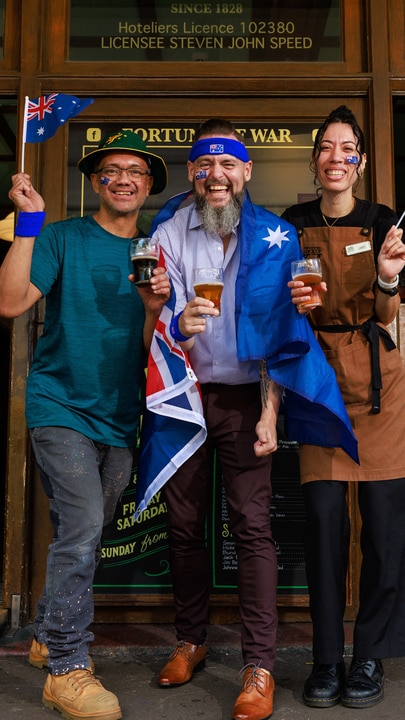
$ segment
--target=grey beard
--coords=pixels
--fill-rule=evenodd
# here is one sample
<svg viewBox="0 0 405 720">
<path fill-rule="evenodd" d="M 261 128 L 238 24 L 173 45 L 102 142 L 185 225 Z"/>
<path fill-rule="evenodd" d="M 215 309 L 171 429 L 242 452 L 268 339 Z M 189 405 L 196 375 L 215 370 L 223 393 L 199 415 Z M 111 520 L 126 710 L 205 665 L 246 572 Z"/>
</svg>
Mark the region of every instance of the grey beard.
<svg viewBox="0 0 405 720">
<path fill-rule="evenodd" d="M 228 204 L 224 207 L 218 208 L 212 207 L 204 196 L 194 193 L 195 204 L 197 212 L 200 218 L 205 231 L 210 234 L 218 234 L 221 238 L 230 234 L 240 218 L 244 193 L 234 195 Z"/>
</svg>

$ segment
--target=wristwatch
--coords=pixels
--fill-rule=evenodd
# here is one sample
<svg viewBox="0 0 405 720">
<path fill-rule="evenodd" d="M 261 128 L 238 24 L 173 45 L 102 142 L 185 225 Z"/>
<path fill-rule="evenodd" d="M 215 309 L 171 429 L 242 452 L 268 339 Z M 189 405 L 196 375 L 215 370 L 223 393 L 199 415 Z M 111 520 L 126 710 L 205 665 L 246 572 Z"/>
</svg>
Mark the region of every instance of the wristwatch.
<svg viewBox="0 0 405 720">
<path fill-rule="evenodd" d="M 389 296 L 394 296 L 399 293 L 398 285 L 390 289 L 386 289 L 382 287 L 378 281 L 377 282 L 377 286 L 380 292 Z"/>
</svg>

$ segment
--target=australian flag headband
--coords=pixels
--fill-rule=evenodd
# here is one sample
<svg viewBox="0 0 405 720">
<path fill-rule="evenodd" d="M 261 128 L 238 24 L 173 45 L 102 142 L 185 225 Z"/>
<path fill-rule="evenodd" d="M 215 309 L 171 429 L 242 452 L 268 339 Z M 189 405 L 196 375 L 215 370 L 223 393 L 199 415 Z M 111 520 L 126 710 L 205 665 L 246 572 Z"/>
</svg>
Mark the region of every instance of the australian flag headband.
<svg viewBox="0 0 405 720">
<path fill-rule="evenodd" d="M 189 160 L 192 162 L 202 155 L 215 155 L 226 154 L 231 155 L 244 162 L 248 162 L 250 160 L 246 147 L 240 141 L 227 137 L 208 137 L 197 141 L 192 145 L 189 156 Z"/>
</svg>

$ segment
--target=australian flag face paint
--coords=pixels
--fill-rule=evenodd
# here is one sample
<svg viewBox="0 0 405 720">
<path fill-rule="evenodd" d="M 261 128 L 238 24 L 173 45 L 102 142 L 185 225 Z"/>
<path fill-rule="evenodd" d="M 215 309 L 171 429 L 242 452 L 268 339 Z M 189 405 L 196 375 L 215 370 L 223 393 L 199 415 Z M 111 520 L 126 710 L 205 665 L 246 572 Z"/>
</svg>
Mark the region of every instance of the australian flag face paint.
<svg viewBox="0 0 405 720">
<path fill-rule="evenodd" d="M 356 164 L 356 166 L 359 162 L 359 158 L 355 155 L 347 155 L 346 158 L 346 162 L 349 164 Z"/>
<path fill-rule="evenodd" d="M 105 176 L 101 176 L 100 179 L 100 183 L 104 185 L 108 185 L 110 181 L 110 179 L 109 178 Z"/>
<path fill-rule="evenodd" d="M 204 170 L 199 170 L 195 175 L 195 180 L 199 180 L 204 179 L 207 177 L 207 172 Z"/>
</svg>

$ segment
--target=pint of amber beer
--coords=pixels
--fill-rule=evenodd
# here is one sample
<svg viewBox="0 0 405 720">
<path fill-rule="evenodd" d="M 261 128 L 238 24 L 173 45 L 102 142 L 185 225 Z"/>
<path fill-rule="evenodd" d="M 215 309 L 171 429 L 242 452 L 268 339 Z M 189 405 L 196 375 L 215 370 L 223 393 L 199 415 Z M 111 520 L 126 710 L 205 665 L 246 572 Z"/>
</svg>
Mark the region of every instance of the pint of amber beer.
<svg viewBox="0 0 405 720">
<path fill-rule="evenodd" d="M 156 268 L 158 260 L 158 250 L 157 243 L 150 238 L 142 237 L 138 238 L 134 238 L 131 242 L 131 258 L 133 265 L 136 285 L 140 286 L 149 284 L 154 268 Z"/>
<path fill-rule="evenodd" d="M 220 304 L 222 292 L 224 284 L 223 277 L 223 268 L 197 268 L 193 270 L 193 285 L 196 296 L 207 299 L 213 302 L 218 310 L 221 311 Z"/>
<path fill-rule="evenodd" d="M 322 280 L 322 273 L 321 262 L 319 258 L 306 258 L 297 261 L 293 261 L 291 267 L 293 280 L 298 280 L 304 282 L 305 286 L 310 286 L 312 289 L 309 300 L 302 302 L 297 306 L 300 308 L 304 308 L 311 309 L 316 307 L 322 305 L 322 300 L 320 288 L 320 284 Z"/>
</svg>

